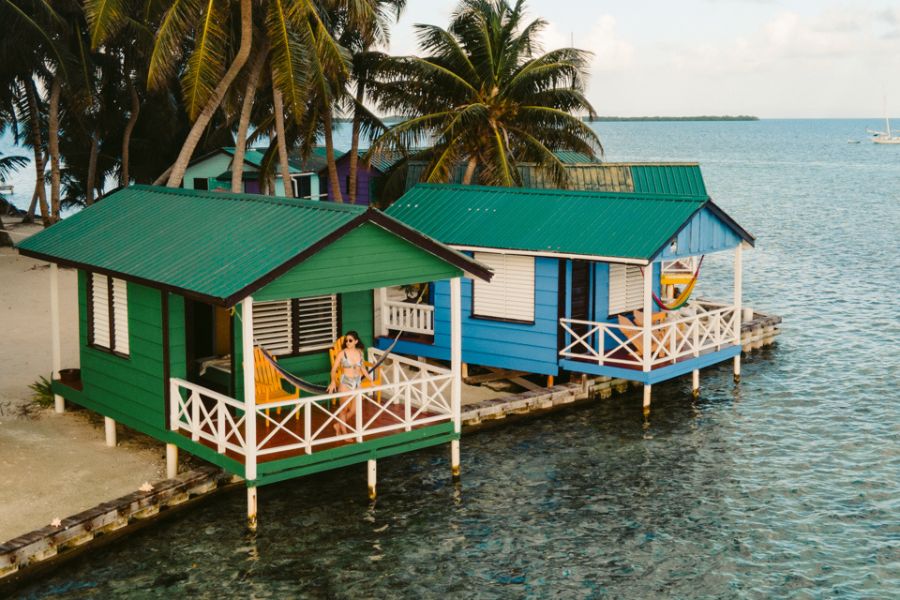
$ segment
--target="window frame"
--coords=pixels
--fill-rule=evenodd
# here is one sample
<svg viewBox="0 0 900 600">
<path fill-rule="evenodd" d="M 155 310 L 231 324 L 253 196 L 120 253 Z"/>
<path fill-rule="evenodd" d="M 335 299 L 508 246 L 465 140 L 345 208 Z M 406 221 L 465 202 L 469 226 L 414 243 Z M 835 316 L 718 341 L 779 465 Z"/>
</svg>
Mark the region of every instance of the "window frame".
<svg viewBox="0 0 900 600">
<path fill-rule="evenodd" d="M 342 320 L 342 294 L 326 294 L 326 295 L 253 302 L 254 309 L 257 305 L 273 302 L 290 302 L 290 349 L 289 353 L 276 354 L 268 349 L 276 358 L 289 358 L 306 356 L 323 352 L 329 349 L 337 338 L 340 337 L 343 325 Z M 334 335 L 329 344 L 318 347 L 301 349 L 300 344 L 300 323 L 299 314 L 301 300 L 319 299 L 327 297 L 334 298 L 333 329 Z M 254 319 L 254 331 L 257 323 Z"/>
<path fill-rule="evenodd" d="M 126 291 L 125 303 L 126 331 L 128 346 L 128 352 L 123 352 L 116 348 L 117 333 L 116 324 L 114 282 L 117 278 L 94 272 L 86 272 L 87 277 L 86 294 L 87 344 L 90 348 L 126 359 L 130 359 L 130 349 L 131 345 L 129 324 L 130 314 L 128 304 L 127 281 L 119 279 L 125 287 Z M 107 321 L 109 336 L 109 346 L 104 346 L 95 342 L 94 309 L 94 277 L 104 277 L 106 282 L 106 299 Z"/>
<path fill-rule="evenodd" d="M 608 317 L 615 317 L 615 316 L 643 309 L 643 273 L 640 266 L 620 263 L 609 263 L 609 271 L 607 291 L 607 309 Z M 614 267 L 620 267 L 624 268 L 624 281 L 625 293 L 624 308 L 614 311 L 612 304 L 613 270 Z M 629 305 L 628 300 L 628 275 L 630 269 L 632 273 L 636 270 L 640 281 L 641 289 L 636 306 Z"/>
<path fill-rule="evenodd" d="M 494 252 L 474 251 L 473 256 L 474 260 L 479 260 L 478 255 L 488 254 L 506 257 L 525 258 L 530 258 L 532 263 L 531 284 L 531 320 L 485 314 L 480 314 L 476 312 L 476 293 L 478 285 L 496 285 L 495 281 L 489 282 L 481 282 L 477 280 L 472 280 L 472 289 L 469 316 L 472 319 L 507 323 L 527 325 L 534 325 L 536 322 L 536 256 L 530 255 L 506 254 L 502 252 Z"/>
</svg>

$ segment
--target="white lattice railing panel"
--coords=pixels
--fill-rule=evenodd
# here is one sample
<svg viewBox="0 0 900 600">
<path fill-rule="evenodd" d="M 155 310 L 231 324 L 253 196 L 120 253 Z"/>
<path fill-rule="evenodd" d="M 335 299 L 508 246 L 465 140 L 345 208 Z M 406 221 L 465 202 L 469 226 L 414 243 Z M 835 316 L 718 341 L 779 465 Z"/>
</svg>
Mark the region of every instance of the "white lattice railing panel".
<svg viewBox="0 0 900 600">
<path fill-rule="evenodd" d="M 668 319 L 649 327 L 649 339 L 650 343 L 649 364 L 651 368 L 739 344 L 739 315 L 733 306 L 705 302 L 691 304 L 696 314 Z M 645 327 L 614 323 L 594 322 L 571 319 L 560 319 L 562 330 L 568 335 L 568 343 L 560 352 L 561 357 L 594 362 L 601 366 L 605 365 L 644 368 Z"/>
<path fill-rule="evenodd" d="M 434 307 L 430 305 L 388 300 L 383 303 L 382 309 L 385 322 L 385 329 L 390 330 L 392 329 L 409 333 L 418 333 L 428 335 L 434 335 Z"/>
<path fill-rule="evenodd" d="M 174 377 L 170 381 L 170 429 L 190 434 L 192 440 L 197 441 L 203 440 L 215 446 L 219 454 L 228 451 L 246 456 L 245 421 L 246 416 L 244 403 L 196 384 Z"/>
<path fill-rule="evenodd" d="M 249 411 L 243 402 L 181 379 L 170 379 L 170 428 L 214 448 L 220 453 L 238 454 L 248 464 L 259 458 L 275 454 L 312 453 L 317 450 L 348 442 L 360 442 L 373 436 L 409 431 L 418 427 L 453 420 L 451 371 L 390 353 L 379 368 L 381 385 L 346 392 L 308 396 L 274 403 L 260 404 Z M 255 414 L 255 430 L 248 441 L 247 414 Z M 382 350 L 369 349 L 369 360 L 375 362 L 385 354 Z"/>
</svg>

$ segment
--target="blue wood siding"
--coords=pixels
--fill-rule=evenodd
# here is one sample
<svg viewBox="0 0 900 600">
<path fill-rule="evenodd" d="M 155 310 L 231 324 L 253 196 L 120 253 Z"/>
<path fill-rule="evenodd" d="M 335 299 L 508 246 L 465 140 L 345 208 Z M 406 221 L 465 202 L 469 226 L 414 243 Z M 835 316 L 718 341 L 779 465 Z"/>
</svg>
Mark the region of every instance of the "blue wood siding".
<svg viewBox="0 0 900 600">
<path fill-rule="evenodd" d="M 360 160 L 358 164 L 357 179 L 357 195 L 354 204 L 359 205 L 369 205 L 372 201 L 371 193 L 374 180 L 381 175 L 380 171 L 371 167 L 365 168 Z M 349 161 L 349 152 L 336 160 L 336 168 L 343 201 L 349 203 L 349 198 L 347 186 L 350 168 Z M 327 199 L 334 201 L 334 195 L 328 180 L 328 172 L 327 168 L 319 172 L 320 181 L 324 183 L 323 188 L 328 184 Z"/>
<path fill-rule="evenodd" d="M 742 239 L 727 225 L 706 207 L 694 215 L 688 223 L 677 236 L 677 251 L 673 253 L 668 245 L 657 258 L 668 260 L 676 258 L 711 253 L 735 248 Z"/>
<path fill-rule="evenodd" d="M 462 358 L 464 362 L 478 365 L 519 370 L 548 375 L 558 375 L 557 345 L 559 268 L 557 259 L 535 257 L 535 320 L 533 324 L 510 323 L 472 317 L 472 280 L 465 278 L 462 282 Z M 450 358 L 450 303 L 449 280 L 435 283 L 435 326 L 434 343 L 430 345 L 410 342 L 400 342 L 397 347 L 398 352 L 447 360 Z M 391 342 L 382 338 L 379 342 L 383 347 Z"/>
</svg>

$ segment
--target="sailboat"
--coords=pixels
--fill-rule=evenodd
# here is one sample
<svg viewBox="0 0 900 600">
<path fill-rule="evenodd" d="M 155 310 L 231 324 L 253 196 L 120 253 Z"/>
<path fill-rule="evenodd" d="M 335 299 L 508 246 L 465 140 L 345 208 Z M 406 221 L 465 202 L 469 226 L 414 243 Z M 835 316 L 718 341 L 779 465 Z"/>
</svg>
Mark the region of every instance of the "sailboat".
<svg viewBox="0 0 900 600">
<path fill-rule="evenodd" d="M 887 114 L 886 103 L 886 98 L 884 103 L 885 109 L 885 122 L 886 126 L 885 131 L 875 131 L 867 129 L 867 132 L 873 135 L 872 141 L 877 144 L 900 144 L 900 135 L 893 135 L 889 118 Z"/>
</svg>

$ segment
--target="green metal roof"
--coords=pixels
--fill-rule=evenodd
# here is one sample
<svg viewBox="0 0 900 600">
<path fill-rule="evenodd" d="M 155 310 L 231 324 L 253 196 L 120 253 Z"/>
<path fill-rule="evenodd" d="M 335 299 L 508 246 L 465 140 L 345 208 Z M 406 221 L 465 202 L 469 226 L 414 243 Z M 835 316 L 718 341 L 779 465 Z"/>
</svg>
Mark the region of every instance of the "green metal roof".
<svg viewBox="0 0 900 600">
<path fill-rule="evenodd" d="M 624 163 L 568 162 L 564 160 L 565 168 L 570 180 L 570 189 L 588 191 L 629 192 L 672 195 L 686 195 L 706 197 L 707 193 L 699 165 L 695 163 Z M 558 187 L 547 171 L 532 163 L 521 163 L 517 166 L 524 188 L 554 189 Z M 410 161 L 406 181 L 406 190 L 410 189 L 419 182 L 428 163 L 421 161 Z M 462 183 L 466 165 L 456 165 L 451 174 L 451 183 Z"/>
<path fill-rule="evenodd" d="M 480 265 L 373 210 L 360 206 L 262 196 L 136 185 L 115 192 L 89 207 L 23 241 L 18 247 L 23 254 L 97 271 L 230 305 L 265 284 L 283 270 L 297 264 L 346 232 L 365 222 L 373 222 L 463 269 L 483 276 L 488 271 Z"/>
<path fill-rule="evenodd" d="M 639 193 L 691 195 L 696 196 L 707 196 L 707 192 L 700 169 L 698 164 L 631 164 L 630 168 L 633 182 L 633 191 Z"/>
<path fill-rule="evenodd" d="M 709 198 L 626 193 L 615 193 L 429 184 L 420 184 L 394 203 L 386 213 L 430 236 L 450 245 L 650 260 L 663 246 L 669 242 L 692 216 L 709 202 Z"/>
</svg>

